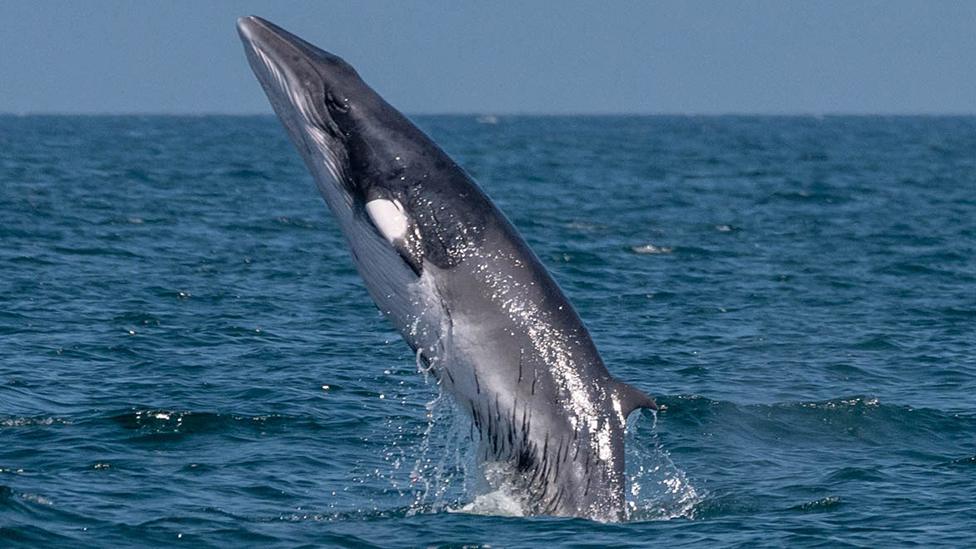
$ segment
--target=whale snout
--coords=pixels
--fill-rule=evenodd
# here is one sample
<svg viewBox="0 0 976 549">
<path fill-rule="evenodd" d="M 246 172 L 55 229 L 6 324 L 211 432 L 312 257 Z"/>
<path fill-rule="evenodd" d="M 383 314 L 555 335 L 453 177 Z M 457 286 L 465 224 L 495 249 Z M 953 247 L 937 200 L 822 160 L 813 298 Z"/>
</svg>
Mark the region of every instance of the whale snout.
<svg viewBox="0 0 976 549">
<path fill-rule="evenodd" d="M 254 16 L 244 16 L 237 19 L 237 29 L 239 34 L 244 38 L 250 38 L 253 34 L 254 27 L 260 24 L 261 18 Z"/>
</svg>

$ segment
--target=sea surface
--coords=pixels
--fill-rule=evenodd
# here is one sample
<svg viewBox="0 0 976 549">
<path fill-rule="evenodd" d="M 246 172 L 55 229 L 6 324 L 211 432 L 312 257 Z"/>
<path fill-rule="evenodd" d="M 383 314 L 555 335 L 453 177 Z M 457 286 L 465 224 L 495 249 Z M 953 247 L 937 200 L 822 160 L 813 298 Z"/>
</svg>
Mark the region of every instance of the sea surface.
<svg viewBox="0 0 976 549">
<path fill-rule="evenodd" d="M 657 397 L 668 409 L 632 418 L 628 435 L 631 520 L 610 525 L 578 519 L 515 516 L 506 502 L 478 493 L 465 419 L 421 372 L 409 348 L 374 307 L 353 267 L 347 246 L 277 120 L 272 117 L 0 117 L 0 547 L 301 547 L 543 547 L 847 547 L 976 545 L 976 117 L 418 117 L 416 121 L 480 182 L 552 272 L 587 324 L 611 372 Z"/>
</svg>

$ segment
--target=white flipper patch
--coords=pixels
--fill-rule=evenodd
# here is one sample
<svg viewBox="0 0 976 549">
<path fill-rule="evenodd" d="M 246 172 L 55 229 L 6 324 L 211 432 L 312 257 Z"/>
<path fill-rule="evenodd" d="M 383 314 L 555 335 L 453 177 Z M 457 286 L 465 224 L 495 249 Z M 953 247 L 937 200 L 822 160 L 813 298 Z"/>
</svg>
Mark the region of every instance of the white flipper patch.
<svg viewBox="0 0 976 549">
<path fill-rule="evenodd" d="M 398 239 L 403 238 L 406 234 L 408 226 L 408 220 L 398 200 L 376 199 L 367 203 L 365 207 L 368 214 L 373 223 L 384 237 L 391 243 Z"/>
</svg>

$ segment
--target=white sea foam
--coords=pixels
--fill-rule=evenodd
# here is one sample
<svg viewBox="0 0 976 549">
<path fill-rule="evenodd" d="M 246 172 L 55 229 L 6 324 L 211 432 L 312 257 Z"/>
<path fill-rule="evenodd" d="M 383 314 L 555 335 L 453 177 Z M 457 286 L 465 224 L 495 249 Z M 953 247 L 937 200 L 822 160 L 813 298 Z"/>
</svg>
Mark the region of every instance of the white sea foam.
<svg viewBox="0 0 976 549">
<path fill-rule="evenodd" d="M 673 252 L 673 248 L 670 247 L 658 246 L 650 244 L 639 246 L 634 246 L 630 249 L 635 253 L 643 255 L 664 254 L 669 254 Z"/>
</svg>

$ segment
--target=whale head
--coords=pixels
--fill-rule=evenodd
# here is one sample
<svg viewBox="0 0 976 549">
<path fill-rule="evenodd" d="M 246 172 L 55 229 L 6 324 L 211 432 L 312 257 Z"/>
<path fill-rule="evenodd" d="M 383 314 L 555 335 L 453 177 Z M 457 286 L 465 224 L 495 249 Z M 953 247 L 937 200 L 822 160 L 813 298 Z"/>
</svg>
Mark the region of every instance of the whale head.
<svg viewBox="0 0 976 549">
<path fill-rule="evenodd" d="M 238 19 L 238 29 L 249 63 L 291 139 L 315 173 L 325 168 L 348 202 L 369 190 L 369 182 L 353 173 L 358 166 L 375 165 L 377 154 L 384 166 L 390 163 L 383 153 L 370 147 L 364 140 L 376 133 L 376 121 L 389 118 L 391 109 L 359 76 L 355 70 L 341 58 L 318 48 L 268 21 L 254 15 Z"/>
<path fill-rule="evenodd" d="M 365 83 L 348 63 L 257 16 L 239 18 L 238 31 L 251 67 L 290 138 L 305 161 L 319 189 L 349 243 L 357 267 L 377 305 L 400 326 L 415 320 L 419 313 L 414 303 L 408 303 L 403 288 L 421 278 L 425 271 L 451 268 L 460 262 L 495 208 L 458 165 L 418 128 Z"/>
<path fill-rule="evenodd" d="M 237 26 L 249 63 L 289 136 L 308 166 L 322 194 L 356 252 L 358 248 L 378 246 L 362 233 L 368 224 L 389 245 L 395 245 L 409 268 L 419 274 L 423 257 L 405 205 L 410 185 L 417 178 L 415 172 L 425 168 L 413 152 L 419 131 L 365 83 L 354 69 L 342 59 L 311 44 L 262 18 L 250 16 L 239 18 Z M 383 260 L 369 263 L 383 265 Z"/>
</svg>

